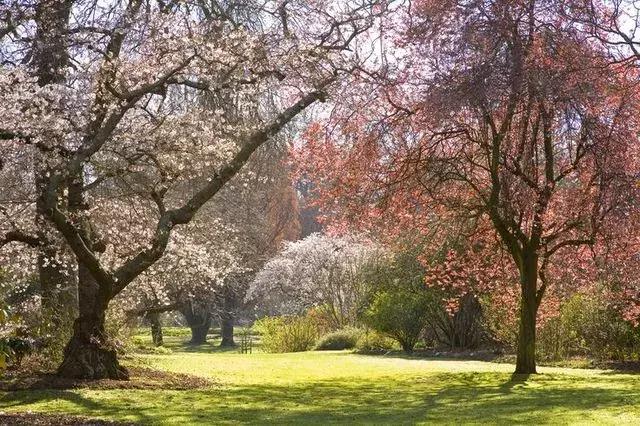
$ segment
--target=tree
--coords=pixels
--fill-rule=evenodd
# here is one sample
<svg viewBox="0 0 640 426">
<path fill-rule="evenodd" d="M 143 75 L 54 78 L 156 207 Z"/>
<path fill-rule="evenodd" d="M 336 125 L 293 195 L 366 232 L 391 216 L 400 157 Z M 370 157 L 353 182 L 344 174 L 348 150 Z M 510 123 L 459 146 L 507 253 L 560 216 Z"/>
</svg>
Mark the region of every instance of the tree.
<svg viewBox="0 0 640 426">
<path fill-rule="evenodd" d="M 163 257 L 118 295 L 117 299 L 119 304 L 126 306 L 131 314 L 146 317 L 157 330 L 161 326 L 157 315 L 163 312 L 178 311 L 182 313 L 192 332 L 191 344 L 204 344 L 206 339 L 216 307 L 216 298 L 222 287 L 224 281 L 229 276 L 243 270 L 238 263 L 239 255 L 233 242 L 237 240 L 236 232 L 220 224 L 219 218 L 213 215 L 210 208 L 205 208 L 202 214 L 187 226 L 176 231 Z"/>
<path fill-rule="evenodd" d="M 289 174 L 290 168 L 286 164 L 287 144 L 282 140 L 276 140 L 263 147 L 246 167 L 245 172 L 229 190 L 222 194 L 223 199 L 219 202 L 221 219 L 232 228 L 242 230 L 238 234 L 236 241 L 240 271 L 227 276 L 216 297 L 216 308 L 215 313 L 219 319 L 222 339 L 221 346 L 234 346 L 233 327 L 237 314 L 246 309 L 244 299 L 250 283 L 267 260 L 276 254 L 284 241 L 296 240 L 299 236 L 298 207 L 296 197 Z"/>
<path fill-rule="evenodd" d="M 422 335 L 425 329 L 442 310 L 442 291 L 425 287 L 425 268 L 416 255 L 420 253 L 419 246 L 412 246 L 411 249 L 397 247 L 394 253 L 381 261 L 367 265 L 363 280 L 366 284 L 366 297 L 361 304 L 359 316 L 365 324 L 399 342 L 405 352 L 410 353 Z"/>
<path fill-rule="evenodd" d="M 361 84 L 371 88 L 349 98 L 349 105 L 360 105 L 353 114 L 335 114 L 328 133 L 318 126 L 309 129 L 307 150 L 301 156 L 303 171 L 325 186 L 316 192 L 337 222 L 396 229 L 416 222 L 427 230 L 437 216 L 450 222 L 474 225 L 465 232 L 476 253 L 486 247 L 487 228 L 495 235 L 517 271 L 520 290 L 519 327 L 516 373 L 536 373 L 535 340 L 537 315 L 555 271 L 583 268 L 589 260 L 588 253 L 609 214 L 621 204 L 633 181 L 628 165 L 637 145 L 637 93 L 632 76 L 610 63 L 607 52 L 585 41 L 574 22 L 565 18 L 562 2 L 537 0 L 513 1 L 494 0 L 489 2 L 473 1 L 422 2 L 411 10 L 411 18 L 401 31 L 404 57 L 398 58 L 383 76 L 367 73 Z M 478 248 L 472 244 L 476 235 L 484 235 Z"/>
<path fill-rule="evenodd" d="M 257 302 L 258 306 L 270 313 L 280 315 L 299 314 L 312 307 L 320 307 L 326 309 L 334 327 L 339 328 L 356 323 L 358 311 L 366 294 L 366 290 L 363 276 L 366 267 L 380 259 L 384 255 L 384 251 L 374 244 L 351 236 L 335 237 L 317 234 L 313 234 L 302 240 L 287 243 L 279 254 L 267 262 L 255 277 L 247 294 L 247 298 Z"/>
<path fill-rule="evenodd" d="M 58 374 L 65 376 L 88 378 L 123 378 L 128 376 L 109 344 L 103 323 L 108 303 L 163 256 L 175 230 L 191 222 L 201 208 L 237 174 L 256 150 L 316 101 L 325 99 L 339 79 L 358 62 L 358 55 L 347 50 L 354 39 L 367 30 L 376 12 L 369 2 L 348 4 L 338 9 L 305 3 L 269 4 L 246 4 L 262 17 L 261 31 L 248 31 L 223 10 L 207 10 L 213 15 L 205 20 L 199 18 L 204 11 L 191 4 L 135 1 L 99 3 L 79 1 L 41 0 L 18 29 L 26 35 L 34 31 L 49 40 L 62 40 L 57 49 L 32 49 L 32 64 L 50 63 L 40 69 L 56 78 L 45 82 L 22 63 L 32 36 L 11 38 L 9 65 L 2 69 L 2 109 L 0 117 L 2 139 L 42 157 L 46 169 L 41 184 L 42 211 L 66 242 L 76 257 L 80 313 Z M 192 101 L 202 92 L 214 92 L 225 89 L 243 98 L 261 99 L 268 94 L 277 98 L 278 112 L 261 115 L 239 125 L 227 123 L 221 114 Z M 110 239 L 118 228 L 100 228 L 96 217 L 106 217 L 120 199 L 127 206 L 133 203 L 143 213 L 126 224 L 127 244 L 115 251 Z M 109 197 L 109 207 L 95 201 Z M 191 186 L 197 176 L 201 183 L 196 187 Z"/>
<path fill-rule="evenodd" d="M 150 312 L 173 310 L 180 310 L 192 330 L 192 344 L 202 344 L 212 321 L 219 319 L 222 337 L 221 346 L 233 346 L 233 328 L 235 315 L 244 308 L 243 301 L 249 282 L 266 259 L 275 252 L 283 240 L 296 239 L 298 230 L 295 197 L 288 174 L 288 168 L 283 165 L 284 144 L 274 141 L 262 147 L 237 176 L 214 198 L 214 202 L 206 206 L 192 224 L 178 232 L 179 242 L 170 246 L 162 259 L 143 275 L 118 298 L 120 303 L 132 305 L 130 310 L 141 315 Z"/>
<path fill-rule="evenodd" d="M 578 24 L 580 29 L 585 33 L 587 37 L 605 47 L 610 55 L 612 62 L 633 68 L 640 66 L 640 40 L 637 35 L 640 25 L 640 8 L 635 0 L 608 0 L 597 2 L 590 0 L 573 0 L 565 3 L 564 17 Z"/>
</svg>

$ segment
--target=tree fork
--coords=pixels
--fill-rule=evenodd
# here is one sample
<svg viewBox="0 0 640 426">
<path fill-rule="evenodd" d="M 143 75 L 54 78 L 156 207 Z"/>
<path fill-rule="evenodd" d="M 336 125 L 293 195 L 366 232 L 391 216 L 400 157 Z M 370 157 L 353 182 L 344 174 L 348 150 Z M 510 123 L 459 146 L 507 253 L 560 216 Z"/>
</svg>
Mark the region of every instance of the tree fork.
<svg viewBox="0 0 640 426">
<path fill-rule="evenodd" d="M 63 377 L 93 379 L 128 379 L 128 371 L 119 364 L 116 350 L 105 330 L 105 320 L 108 304 L 113 296 L 111 289 L 107 286 L 98 282 L 86 265 L 78 261 L 78 298 L 80 314 L 74 323 L 73 334 L 64 351 L 64 359 L 58 370 L 58 374 Z M 83 195 L 84 178 L 82 169 L 69 183 L 69 209 L 76 227 L 84 230 L 85 242 L 94 252 L 104 252 L 104 247 L 86 219 L 86 211 L 89 207 L 85 202 Z"/>
</svg>

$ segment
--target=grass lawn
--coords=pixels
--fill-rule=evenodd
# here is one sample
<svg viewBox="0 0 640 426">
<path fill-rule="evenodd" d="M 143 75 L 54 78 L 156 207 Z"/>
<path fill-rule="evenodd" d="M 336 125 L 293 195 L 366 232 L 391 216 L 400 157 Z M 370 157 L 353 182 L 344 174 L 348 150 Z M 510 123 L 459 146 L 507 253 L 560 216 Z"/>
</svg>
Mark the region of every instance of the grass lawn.
<svg viewBox="0 0 640 426">
<path fill-rule="evenodd" d="M 173 353 L 140 355 L 140 360 L 156 368 L 212 378 L 219 384 L 212 389 L 191 391 L 123 390 L 25 391 L 0 393 L 0 411 L 37 411 L 72 414 L 116 420 L 137 421 L 147 424 L 220 424 L 246 422 L 263 424 L 310 423 L 375 423 L 402 424 L 425 423 L 467 423 L 640 424 L 640 376 L 593 370 L 541 368 L 542 373 L 525 382 L 511 379 L 511 365 L 474 361 L 442 360 L 356 355 L 345 352 L 315 352 L 288 354 L 240 354 L 234 351 L 211 351 L 212 345 L 197 351 L 181 350 L 179 335 L 167 338 Z"/>
</svg>

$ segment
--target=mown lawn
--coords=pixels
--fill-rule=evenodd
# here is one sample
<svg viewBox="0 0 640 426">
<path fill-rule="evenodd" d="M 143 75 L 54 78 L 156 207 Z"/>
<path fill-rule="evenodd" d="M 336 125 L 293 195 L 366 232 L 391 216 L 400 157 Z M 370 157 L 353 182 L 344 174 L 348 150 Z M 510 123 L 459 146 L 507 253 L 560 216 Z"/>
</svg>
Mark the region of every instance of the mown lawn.
<svg viewBox="0 0 640 426">
<path fill-rule="evenodd" d="M 471 423 L 640 424 L 640 376 L 593 370 L 542 368 L 542 373 L 525 382 L 520 378 L 512 381 L 510 365 L 473 361 L 418 359 L 357 355 L 344 352 L 316 352 L 285 354 L 181 351 L 174 338 L 168 341 L 175 351 L 171 354 L 139 356 L 142 361 L 157 368 L 211 378 L 217 382 L 215 388 L 195 391 L 120 390 L 26 391 L 0 394 L 0 411 L 44 411 L 140 422 L 146 424 L 214 424 L 237 423 L 281 424 L 372 423 L 402 424 L 425 423 Z"/>
</svg>

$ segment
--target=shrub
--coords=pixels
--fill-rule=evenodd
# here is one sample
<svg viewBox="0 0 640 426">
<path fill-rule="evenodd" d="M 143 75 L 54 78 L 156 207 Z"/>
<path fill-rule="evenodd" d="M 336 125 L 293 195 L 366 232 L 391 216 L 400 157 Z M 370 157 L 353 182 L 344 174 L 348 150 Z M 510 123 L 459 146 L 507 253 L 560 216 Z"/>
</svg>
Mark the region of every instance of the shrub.
<svg viewBox="0 0 640 426">
<path fill-rule="evenodd" d="M 432 310 L 433 299 L 428 292 L 415 292 L 398 289 L 398 290 L 378 293 L 374 298 L 372 303 L 364 313 L 363 319 L 368 326 L 396 340 L 405 352 L 412 352 L 426 325 Z"/>
<path fill-rule="evenodd" d="M 346 327 L 327 334 L 321 337 L 315 347 L 315 350 L 338 350 L 351 349 L 355 348 L 357 343 L 363 332 L 362 330 L 352 327 Z"/>
<path fill-rule="evenodd" d="M 361 353 L 384 352 L 394 349 L 395 345 L 394 340 L 374 330 L 369 330 L 361 334 L 361 335 L 356 343 L 356 350 Z"/>
<path fill-rule="evenodd" d="M 518 292 L 511 288 L 507 288 L 499 297 L 493 297 L 489 295 L 485 295 L 480 298 L 483 313 L 482 320 L 482 325 L 483 329 L 489 336 L 488 340 L 495 345 L 504 349 L 510 352 L 515 350 L 517 344 L 518 328 L 518 302 L 520 296 Z"/>
<path fill-rule="evenodd" d="M 573 356 L 589 356 L 597 359 L 610 360 L 623 360 L 637 357 L 640 347 L 640 330 L 634 327 L 622 318 L 621 314 L 613 308 L 601 297 L 593 295 L 576 294 L 570 298 L 562 305 L 558 316 L 547 321 L 538 331 L 537 342 L 538 355 L 544 359 L 553 360 L 564 359 Z"/>
<path fill-rule="evenodd" d="M 266 317 L 259 320 L 254 324 L 255 329 L 260 333 L 262 346 L 264 351 L 272 353 L 295 352 L 307 351 L 312 349 L 319 335 L 317 325 L 313 317 L 305 316 L 281 316 L 277 317 Z"/>
<path fill-rule="evenodd" d="M 314 322 L 319 335 L 327 334 L 333 331 L 337 328 L 335 324 L 335 320 L 333 316 L 330 312 L 331 308 L 327 305 L 321 305 L 319 306 L 311 307 L 306 311 L 305 316 Z"/>
<path fill-rule="evenodd" d="M 428 325 L 427 330 L 431 340 L 438 344 L 447 346 L 452 349 L 475 349 L 480 345 L 485 333 L 482 327 L 482 322 L 483 314 L 482 307 L 477 297 L 471 293 L 468 293 L 458 299 L 458 306 L 456 311 L 452 313 L 446 310 L 444 306 L 435 306 L 428 320 Z"/>
</svg>

